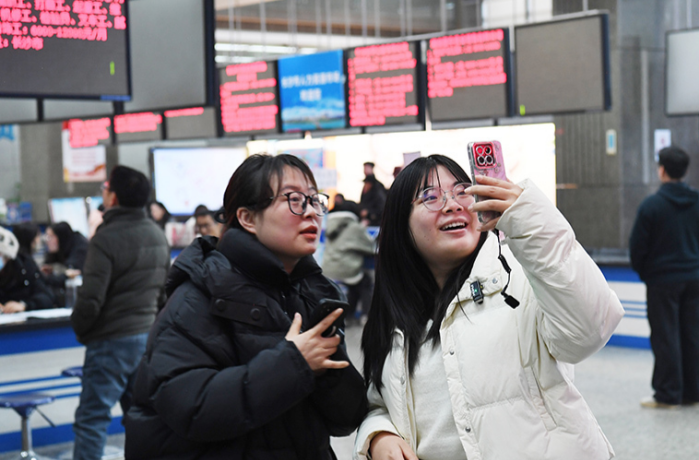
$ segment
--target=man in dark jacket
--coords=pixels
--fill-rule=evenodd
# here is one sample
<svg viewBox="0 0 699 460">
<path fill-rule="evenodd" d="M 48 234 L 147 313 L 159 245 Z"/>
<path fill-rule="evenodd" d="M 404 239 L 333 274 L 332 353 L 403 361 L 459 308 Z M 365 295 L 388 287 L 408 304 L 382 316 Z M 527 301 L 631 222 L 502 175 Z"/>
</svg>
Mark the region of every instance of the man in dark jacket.
<svg viewBox="0 0 699 460">
<path fill-rule="evenodd" d="M 103 222 L 90 242 L 83 272 L 83 281 L 71 318 L 73 328 L 80 342 L 86 345 L 86 350 L 80 404 L 76 411 L 74 427 L 75 435 L 74 460 L 97 460 L 101 458 L 106 440 L 111 408 L 119 401 L 125 414 L 130 405 L 134 374 L 145 348 L 148 332 L 155 318 L 163 293 L 169 262 L 169 251 L 164 234 L 146 214 L 144 208 L 150 193 L 150 183 L 141 172 L 122 166 L 117 166 L 112 171 L 108 185 L 103 191 L 103 201 L 106 209 Z"/>
<path fill-rule="evenodd" d="M 637 218 L 630 237 L 630 254 L 633 268 L 647 285 L 647 314 L 651 329 L 651 346 L 656 359 L 651 383 L 655 391 L 654 396 L 641 400 L 641 406 L 652 408 L 672 408 L 684 403 L 699 403 L 699 193 L 681 181 L 687 170 L 689 163 L 688 154 L 676 147 L 669 147 L 660 151 L 658 172 L 662 185 L 657 193 L 645 199 L 639 208 Z"/>
</svg>

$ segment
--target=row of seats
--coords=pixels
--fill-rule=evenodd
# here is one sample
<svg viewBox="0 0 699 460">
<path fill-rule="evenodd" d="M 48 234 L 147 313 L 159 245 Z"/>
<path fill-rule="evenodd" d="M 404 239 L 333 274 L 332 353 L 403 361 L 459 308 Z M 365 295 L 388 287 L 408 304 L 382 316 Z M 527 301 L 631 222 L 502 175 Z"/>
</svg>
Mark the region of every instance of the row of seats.
<svg viewBox="0 0 699 460">
<path fill-rule="evenodd" d="M 55 427 L 54 423 L 39 409 L 39 406 L 51 403 L 55 400 L 54 396 L 41 393 L 25 393 L 22 394 L 0 397 L 0 408 L 6 408 L 13 409 L 21 418 L 21 426 L 22 442 L 20 458 L 24 460 L 39 460 L 33 451 L 31 431 L 29 420 L 33 412 L 36 411 L 53 427 Z M 64 369 L 60 375 L 67 377 L 75 377 L 82 378 L 83 372 L 82 366 L 77 366 Z"/>
</svg>

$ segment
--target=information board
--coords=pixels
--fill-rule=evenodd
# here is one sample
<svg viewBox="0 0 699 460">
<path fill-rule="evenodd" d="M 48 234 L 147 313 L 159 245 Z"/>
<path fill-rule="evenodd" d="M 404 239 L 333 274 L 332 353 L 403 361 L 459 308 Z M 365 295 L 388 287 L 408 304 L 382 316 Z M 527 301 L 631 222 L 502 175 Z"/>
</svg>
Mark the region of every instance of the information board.
<svg viewBox="0 0 699 460">
<path fill-rule="evenodd" d="M 162 123 L 162 115 L 152 112 L 143 112 L 141 113 L 118 115 L 114 117 L 114 127 L 115 139 L 117 143 L 128 142 L 142 142 L 162 140 L 163 136 Z"/>
<path fill-rule="evenodd" d="M 275 63 L 261 61 L 251 63 L 231 65 L 219 70 L 221 119 L 224 136 L 236 136 L 278 132 L 279 109 L 277 95 L 277 80 Z"/>
<path fill-rule="evenodd" d="M 112 100 L 130 100 L 130 92 L 127 22 L 127 0 L 86 1 L 76 0 L 1 0 L 0 5 L 0 94 L 7 96 L 45 97 L 76 97 Z"/>
<path fill-rule="evenodd" d="M 96 119 L 72 119 L 67 122 L 68 127 L 70 146 L 74 148 L 92 147 L 98 145 L 107 145 L 111 144 L 112 120 L 108 117 Z"/>
<path fill-rule="evenodd" d="M 213 107 L 195 107 L 175 110 L 169 110 L 164 112 L 165 129 L 165 138 L 170 140 L 185 139 L 208 138 L 213 138 L 217 137 L 217 132 L 216 109 Z"/>
<path fill-rule="evenodd" d="M 515 26 L 516 100 L 516 109 L 521 116 L 530 115 L 592 111 L 609 109 L 611 105 L 611 90 L 609 64 L 609 35 L 607 14 L 598 14 L 589 16 L 538 24 Z"/>
<path fill-rule="evenodd" d="M 343 51 L 338 50 L 308 55 L 283 58 L 278 61 L 278 72 L 280 83 L 280 95 L 282 128 L 284 132 L 294 132 L 324 129 L 337 129 L 346 127 L 345 110 L 345 92 L 344 88 L 345 78 L 343 67 Z"/>
<path fill-rule="evenodd" d="M 511 112 L 511 80 L 509 74 L 510 52 L 508 29 L 494 29 L 462 34 L 433 38 L 428 41 L 427 54 L 427 94 L 430 107 L 430 117 L 433 122 L 509 116 Z"/>
<path fill-rule="evenodd" d="M 420 122 L 420 106 L 418 96 L 418 72 L 419 42 L 400 42 L 396 43 L 355 48 L 347 51 L 347 79 L 349 114 L 349 124 L 353 127 L 379 126 Z"/>
</svg>

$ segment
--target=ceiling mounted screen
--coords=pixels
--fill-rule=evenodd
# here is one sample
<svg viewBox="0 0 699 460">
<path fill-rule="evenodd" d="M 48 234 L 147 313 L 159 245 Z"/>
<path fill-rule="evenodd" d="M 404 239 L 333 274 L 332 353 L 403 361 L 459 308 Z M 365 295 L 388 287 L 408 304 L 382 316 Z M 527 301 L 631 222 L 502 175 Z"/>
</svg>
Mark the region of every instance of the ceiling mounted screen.
<svg viewBox="0 0 699 460">
<path fill-rule="evenodd" d="M 347 83 L 349 110 L 349 124 L 353 127 L 380 126 L 420 122 L 421 112 L 418 93 L 418 76 L 419 42 L 399 42 L 388 44 L 355 48 L 347 51 Z"/>
<path fill-rule="evenodd" d="M 530 115 L 605 110 L 611 107 L 609 64 L 608 17 L 605 13 L 590 16 L 539 24 L 515 27 L 516 97 L 516 108 L 521 116 Z"/>
<path fill-rule="evenodd" d="M 668 115 L 690 115 L 699 114 L 699 86 L 696 81 L 699 74 L 699 55 L 697 51 L 699 47 L 699 29 L 695 29 L 668 33 L 666 39 L 666 111 Z"/>
<path fill-rule="evenodd" d="M 283 58 L 278 61 L 278 75 L 280 83 L 280 95 L 282 128 L 284 132 L 298 132 L 312 130 L 345 128 L 346 124 L 345 113 L 345 75 L 343 69 L 343 51 L 339 50 L 308 55 Z"/>
<path fill-rule="evenodd" d="M 224 136 L 241 136 L 254 134 L 277 133 L 278 129 L 279 110 L 277 92 L 276 62 L 259 61 L 250 63 L 231 65 L 219 70 L 221 122 Z"/>
<path fill-rule="evenodd" d="M 131 23 L 132 101 L 124 104 L 124 111 L 131 112 L 191 107 L 213 104 L 215 72 L 214 55 L 214 16 L 212 0 L 133 0 L 129 2 Z"/>
<path fill-rule="evenodd" d="M 511 79 L 509 73 L 510 55 L 509 32 L 506 28 L 490 30 L 433 38 L 428 41 L 427 56 L 427 68 L 428 96 L 431 120 L 435 122 L 509 116 L 510 112 Z"/>
<path fill-rule="evenodd" d="M 64 0 L 6 0 L 1 2 L 0 15 L 0 94 L 6 96 L 91 98 L 109 100 L 130 100 L 128 40 L 129 20 L 126 0 L 96 1 Z"/>
</svg>

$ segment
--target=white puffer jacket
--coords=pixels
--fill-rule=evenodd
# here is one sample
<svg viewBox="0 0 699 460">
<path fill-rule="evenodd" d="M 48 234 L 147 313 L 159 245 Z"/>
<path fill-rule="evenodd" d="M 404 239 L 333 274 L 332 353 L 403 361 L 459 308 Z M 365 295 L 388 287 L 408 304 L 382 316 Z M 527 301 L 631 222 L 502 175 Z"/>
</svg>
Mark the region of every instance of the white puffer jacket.
<svg viewBox="0 0 699 460">
<path fill-rule="evenodd" d="M 607 460 L 615 455 L 585 401 L 572 382 L 573 365 L 604 347 L 623 315 L 623 308 L 598 268 L 576 240 L 573 230 L 563 216 L 532 182 L 524 181 L 522 194 L 501 217 L 497 227 L 507 236 L 502 251 L 512 270 L 508 293 L 521 302 L 517 309 L 510 308 L 500 293 L 508 278 L 498 258 L 498 239 L 491 233 L 478 256 L 470 276 L 447 310 L 440 332 L 442 354 L 456 427 L 468 460 Z M 413 404 L 402 333 L 395 330 L 393 347 L 387 358 L 382 376 L 384 386 L 380 393 L 372 386 L 368 392 L 370 413 L 359 428 L 355 448 L 355 459 L 366 459 L 371 438 L 380 431 L 389 431 L 402 437 L 416 450 L 416 435 Z M 475 281 L 482 283 L 485 299 L 479 305 L 472 300 L 469 284 Z"/>
</svg>

